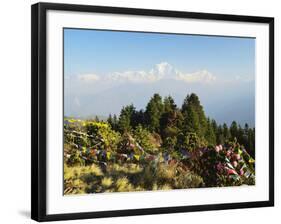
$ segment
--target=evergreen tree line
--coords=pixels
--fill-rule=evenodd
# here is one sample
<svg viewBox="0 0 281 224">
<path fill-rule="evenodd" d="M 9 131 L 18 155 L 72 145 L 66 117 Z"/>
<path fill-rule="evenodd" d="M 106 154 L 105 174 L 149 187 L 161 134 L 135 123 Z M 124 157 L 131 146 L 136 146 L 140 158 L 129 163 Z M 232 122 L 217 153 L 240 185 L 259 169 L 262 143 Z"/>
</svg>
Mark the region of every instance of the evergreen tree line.
<svg viewBox="0 0 281 224">
<path fill-rule="evenodd" d="M 234 120 L 229 127 L 226 123 L 222 124 L 218 124 L 215 120 L 206 116 L 203 108 L 197 95 L 193 93 L 187 95 L 180 109 L 178 108 L 174 100 L 171 96 L 168 96 L 163 99 L 156 92 L 147 104 L 145 110 L 136 110 L 133 104 L 123 107 L 118 118 L 114 113 L 113 117 L 110 113 L 107 121 L 111 125 L 112 129 L 120 132 L 121 133 L 134 131 L 139 126 L 148 130 L 152 133 L 160 135 L 163 142 L 163 146 L 167 148 L 174 148 L 178 145 L 191 144 L 191 137 L 198 139 L 202 144 L 207 145 L 225 144 L 229 141 L 236 141 L 240 144 L 243 145 L 250 155 L 254 157 L 255 151 L 255 128 L 250 128 L 247 123 L 242 127 Z"/>
</svg>

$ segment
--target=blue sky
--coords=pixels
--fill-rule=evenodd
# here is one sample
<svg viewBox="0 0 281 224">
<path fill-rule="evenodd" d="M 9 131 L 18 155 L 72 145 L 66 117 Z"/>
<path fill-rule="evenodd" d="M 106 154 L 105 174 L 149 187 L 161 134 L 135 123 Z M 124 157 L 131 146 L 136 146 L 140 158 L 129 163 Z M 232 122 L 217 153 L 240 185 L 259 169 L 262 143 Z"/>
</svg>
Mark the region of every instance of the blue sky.
<svg viewBox="0 0 281 224">
<path fill-rule="evenodd" d="M 246 38 L 237 38 L 188 35 L 164 34 L 128 32 L 117 32 L 74 29 L 67 29 L 64 31 L 65 39 L 65 73 L 68 75 L 74 75 L 84 73 L 91 73 L 93 72 L 103 74 L 118 71 L 148 69 L 154 65 L 163 61 L 166 61 L 181 70 L 186 70 L 190 72 L 203 69 L 207 69 L 221 76 L 228 76 L 240 74 L 249 75 L 254 74 L 254 65 L 255 43 L 254 39 Z"/>
<path fill-rule="evenodd" d="M 66 115 L 83 116 L 94 114 L 105 115 L 111 111 L 116 114 L 121 106 L 101 105 L 103 103 L 96 99 L 102 95 L 110 97 L 110 93 L 122 97 L 121 87 L 129 90 L 133 85 L 135 89 L 150 86 L 149 93 L 155 91 L 176 96 L 180 104 L 180 98 L 185 96 L 189 91 L 197 91 L 206 105 L 212 104 L 210 98 L 204 99 L 211 94 L 215 98 L 220 98 L 221 102 L 230 101 L 239 98 L 251 98 L 254 93 L 255 59 L 255 39 L 249 38 L 225 37 L 190 35 L 166 34 L 134 32 L 124 32 L 92 30 L 72 29 L 64 29 L 64 50 L 65 102 Z M 139 107 L 143 107 L 141 96 L 118 102 L 121 104 L 134 103 Z M 245 109 L 247 113 L 251 111 L 251 115 L 247 114 L 246 117 L 253 117 L 253 107 L 251 102 L 251 109 Z M 173 89 L 177 89 L 178 85 L 182 86 L 182 93 L 178 95 Z M 97 107 L 86 106 L 95 101 Z M 168 87 L 164 80 L 173 80 Z M 212 107 L 207 109 L 212 115 Z M 240 102 L 248 106 L 249 102 Z M 223 94 L 216 89 L 223 89 Z M 108 109 L 98 110 L 103 106 Z"/>
</svg>

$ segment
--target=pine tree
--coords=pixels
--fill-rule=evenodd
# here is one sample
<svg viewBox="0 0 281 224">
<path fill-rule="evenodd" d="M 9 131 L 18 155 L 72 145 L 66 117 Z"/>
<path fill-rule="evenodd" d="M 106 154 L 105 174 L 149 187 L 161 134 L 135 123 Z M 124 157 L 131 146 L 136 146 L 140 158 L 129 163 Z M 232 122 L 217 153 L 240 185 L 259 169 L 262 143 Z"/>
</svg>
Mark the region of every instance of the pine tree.
<svg viewBox="0 0 281 224">
<path fill-rule="evenodd" d="M 217 143 L 218 139 L 218 126 L 215 120 L 213 118 L 211 122 L 211 123 L 215 136 L 215 143 Z"/>
<path fill-rule="evenodd" d="M 182 110 L 181 110 L 184 117 L 184 127 L 187 131 L 192 130 L 194 130 L 196 134 L 200 137 L 204 137 L 207 127 L 207 120 L 205 114 L 205 113 L 197 95 L 193 93 L 191 95 L 187 95 L 182 106 Z M 194 125 L 192 126 L 189 125 Z"/>
<path fill-rule="evenodd" d="M 99 122 L 100 121 L 98 116 L 96 115 L 94 120 L 97 122 Z"/>
<path fill-rule="evenodd" d="M 247 135 L 249 128 L 249 127 L 248 123 L 245 123 L 244 130 Z"/>
<path fill-rule="evenodd" d="M 224 123 L 223 126 L 223 136 L 225 141 L 226 141 L 230 140 L 231 136 L 230 132 L 226 123 Z"/>
<path fill-rule="evenodd" d="M 165 108 L 163 108 L 165 113 L 168 112 L 175 111 L 177 109 L 177 105 L 175 103 L 173 98 L 169 95 L 169 96 L 164 98 L 163 107 Z"/>
<path fill-rule="evenodd" d="M 226 143 L 225 142 L 225 138 L 224 135 L 223 128 L 220 124 L 217 128 L 216 135 L 216 141 L 217 145 L 222 144 Z"/>
<path fill-rule="evenodd" d="M 160 119 L 162 115 L 163 111 L 163 104 L 161 96 L 158 94 L 153 94 L 155 95 L 151 98 L 146 107 L 146 112 L 145 110 L 147 124 L 150 131 L 160 132 L 159 131 L 160 125 Z"/>
<path fill-rule="evenodd" d="M 201 105 L 198 97 L 194 94 L 195 95 L 197 99 L 196 112 L 198 113 L 199 121 L 199 136 L 204 136 L 207 128 L 207 121 L 204 110 L 203 111 L 203 106 Z"/>
<path fill-rule="evenodd" d="M 249 128 L 248 131 L 248 148 L 246 148 L 247 152 L 254 158 L 255 158 L 255 128 Z"/>
<path fill-rule="evenodd" d="M 111 114 L 109 114 L 109 116 L 107 120 L 107 122 L 111 125 L 109 126 L 113 127 L 113 119 Z"/>
<path fill-rule="evenodd" d="M 113 130 L 117 130 L 118 128 L 118 120 L 116 114 L 114 114 L 112 121 L 112 128 Z"/>
<path fill-rule="evenodd" d="M 160 126 L 160 132 L 161 136 L 163 139 L 169 137 L 175 137 L 176 134 L 177 136 L 178 130 L 177 123 L 178 115 L 177 110 L 178 112 L 177 106 L 174 101 L 174 99 L 170 96 L 164 98 L 163 108 L 163 112 L 159 122 Z"/>
<path fill-rule="evenodd" d="M 205 139 L 207 140 L 208 144 L 215 145 L 216 143 L 216 138 L 214 130 L 211 122 L 209 118 L 207 120 L 207 127 L 205 135 Z"/>
<path fill-rule="evenodd" d="M 139 125 L 145 126 L 145 114 L 143 110 L 142 109 L 139 111 L 134 110 L 132 115 L 131 124 L 134 129 Z"/>
<path fill-rule="evenodd" d="M 239 124 L 239 138 L 238 140 L 240 144 L 242 144 L 247 150 L 249 147 L 249 141 L 248 137 L 249 127 L 247 123 L 246 122 L 243 129 Z"/>
<path fill-rule="evenodd" d="M 184 125 L 183 130 L 185 134 L 192 132 L 197 134 L 200 135 L 200 123 L 198 113 L 196 113 L 195 109 L 191 106 L 189 107 L 188 107 L 183 116 L 184 116 Z"/>
<path fill-rule="evenodd" d="M 233 121 L 231 124 L 230 129 L 229 128 L 230 131 L 232 141 L 233 140 L 238 138 L 238 126 L 236 121 Z"/>
<path fill-rule="evenodd" d="M 135 108 L 132 103 L 131 105 L 122 108 L 122 109 L 120 113 L 118 125 L 118 129 L 123 133 L 124 132 L 130 131 L 132 128 L 132 117 L 135 111 Z"/>
<path fill-rule="evenodd" d="M 116 124 L 118 121 L 116 114 L 114 114 L 113 118 L 113 122 Z"/>
</svg>

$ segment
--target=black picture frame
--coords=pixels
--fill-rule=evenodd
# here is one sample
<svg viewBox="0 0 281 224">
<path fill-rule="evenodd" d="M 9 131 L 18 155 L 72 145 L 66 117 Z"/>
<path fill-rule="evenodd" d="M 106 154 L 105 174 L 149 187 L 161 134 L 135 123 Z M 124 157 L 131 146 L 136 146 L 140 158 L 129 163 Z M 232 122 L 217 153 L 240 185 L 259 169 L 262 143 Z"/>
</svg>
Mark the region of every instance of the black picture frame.
<svg viewBox="0 0 281 224">
<path fill-rule="evenodd" d="M 274 206 L 274 18 L 268 17 L 261 17 L 219 14 L 201 13 L 178 11 L 171 11 L 144 9 L 111 7 L 48 3 L 37 3 L 32 6 L 32 16 L 31 20 L 32 30 L 32 42 L 31 57 L 32 61 L 31 70 L 32 75 L 31 92 L 32 97 L 31 114 L 32 139 L 31 172 L 32 177 L 31 184 L 31 218 L 38 221 L 48 221 L 78 219 L 125 216 L 185 212 L 213 210 L 248 208 Z M 263 201 L 236 203 L 216 204 L 189 206 L 167 207 L 125 210 L 61 214 L 54 214 L 50 215 L 46 214 L 46 131 L 47 125 L 46 118 L 47 116 L 46 111 L 47 107 L 46 102 L 47 91 L 46 84 L 46 12 L 49 10 L 57 10 L 81 12 L 95 12 L 117 14 L 166 17 L 199 19 L 244 22 L 249 22 L 269 24 L 269 121 L 269 191 L 269 201 Z"/>
</svg>

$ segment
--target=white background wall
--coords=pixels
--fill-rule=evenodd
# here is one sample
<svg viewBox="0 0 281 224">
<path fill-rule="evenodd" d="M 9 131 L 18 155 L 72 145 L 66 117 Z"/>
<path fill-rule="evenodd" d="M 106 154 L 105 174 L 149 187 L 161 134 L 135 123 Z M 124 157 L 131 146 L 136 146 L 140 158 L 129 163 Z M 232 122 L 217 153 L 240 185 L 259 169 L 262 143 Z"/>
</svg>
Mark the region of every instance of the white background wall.
<svg viewBox="0 0 281 224">
<path fill-rule="evenodd" d="M 30 5 L 36 1 L 19 0 L 1 1 L 0 12 L 0 101 L 0 213 L 0 223 L 34 223 L 30 218 L 30 142 L 30 20 Z M 173 223 L 177 222 L 204 223 L 264 223 L 280 219 L 281 206 L 280 199 L 281 174 L 280 170 L 281 166 L 279 161 L 281 144 L 280 132 L 281 124 L 280 118 L 281 110 L 281 88 L 280 70 L 280 42 L 281 38 L 280 27 L 281 18 L 279 1 L 270 0 L 264 1 L 226 0 L 172 0 L 168 1 L 160 0 L 79 0 L 71 0 L 65 1 L 59 0 L 63 3 L 69 3 L 131 7 L 189 11 L 234 14 L 264 16 L 275 17 L 275 115 L 275 140 L 276 199 L 276 208 L 265 208 L 219 211 L 189 213 L 162 215 L 128 217 L 78 221 L 60 222 L 61 223 L 120 223 L 124 224 L 135 223 Z"/>
</svg>

